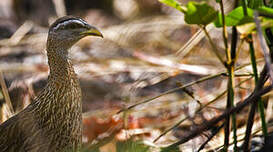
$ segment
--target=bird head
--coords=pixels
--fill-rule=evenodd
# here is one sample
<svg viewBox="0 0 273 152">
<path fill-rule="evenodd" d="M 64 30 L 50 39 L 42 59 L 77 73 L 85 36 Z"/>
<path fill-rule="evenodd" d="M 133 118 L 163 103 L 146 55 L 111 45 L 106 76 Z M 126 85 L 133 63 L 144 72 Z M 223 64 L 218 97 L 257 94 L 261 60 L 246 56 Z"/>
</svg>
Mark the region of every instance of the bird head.
<svg viewBox="0 0 273 152">
<path fill-rule="evenodd" d="M 79 18 L 69 16 L 65 16 L 58 19 L 50 26 L 48 34 L 48 40 L 47 45 L 52 47 L 58 47 L 62 49 L 68 49 L 78 41 L 84 37 L 89 36 L 96 36 L 103 37 L 102 33 L 95 27 L 91 25 L 90 25 L 85 21 Z"/>
</svg>

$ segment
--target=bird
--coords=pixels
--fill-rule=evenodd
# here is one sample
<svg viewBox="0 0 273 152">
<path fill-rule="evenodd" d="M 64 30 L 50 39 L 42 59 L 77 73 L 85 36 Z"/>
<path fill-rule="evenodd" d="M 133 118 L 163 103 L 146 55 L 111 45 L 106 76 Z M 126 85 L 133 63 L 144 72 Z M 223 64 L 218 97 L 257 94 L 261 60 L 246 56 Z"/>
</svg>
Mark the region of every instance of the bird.
<svg viewBox="0 0 273 152">
<path fill-rule="evenodd" d="M 87 22 L 80 18 L 71 16 L 65 16 L 56 20 L 49 28 L 46 47 L 49 68 L 49 72 L 47 84 L 31 103 L 27 107 L 4 122 L 0 126 L 0 152 L 50 152 L 77 151 L 81 148 L 82 138 L 82 114 L 81 91 L 78 78 L 75 72 L 71 61 L 68 56 L 70 48 L 81 39 L 87 36 L 92 36 L 103 37 L 102 33 L 94 26 L 88 24 Z"/>
</svg>

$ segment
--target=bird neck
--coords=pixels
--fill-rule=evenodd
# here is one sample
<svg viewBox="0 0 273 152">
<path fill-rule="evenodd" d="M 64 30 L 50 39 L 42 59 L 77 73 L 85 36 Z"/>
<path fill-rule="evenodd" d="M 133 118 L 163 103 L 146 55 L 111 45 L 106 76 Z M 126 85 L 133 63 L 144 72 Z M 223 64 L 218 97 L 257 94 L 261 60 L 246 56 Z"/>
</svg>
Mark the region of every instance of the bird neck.
<svg viewBox="0 0 273 152">
<path fill-rule="evenodd" d="M 66 49 L 59 49 L 48 47 L 47 50 L 48 62 L 50 70 L 49 79 L 49 83 L 66 84 L 74 81 L 70 81 L 72 80 L 77 80 L 76 75 L 74 71 L 73 66 L 71 62 L 68 57 L 68 50 Z"/>
</svg>

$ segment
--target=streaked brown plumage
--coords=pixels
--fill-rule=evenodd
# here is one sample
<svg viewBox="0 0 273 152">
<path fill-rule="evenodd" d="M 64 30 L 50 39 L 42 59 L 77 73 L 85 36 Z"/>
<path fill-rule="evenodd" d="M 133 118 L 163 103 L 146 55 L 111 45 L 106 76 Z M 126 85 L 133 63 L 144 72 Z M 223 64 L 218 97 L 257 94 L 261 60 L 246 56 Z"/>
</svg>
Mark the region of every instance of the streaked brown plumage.
<svg viewBox="0 0 273 152">
<path fill-rule="evenodd" d="M 59 19 L 52 24 L 49 30 L 47 44 L 48 63 L 50 68 L 50 73 L 48 79 L 48 83 L 46 86 L 30 105 L 20 112 L 0 125 L 0 152 L 48 152 L 71 151 L 75 151 L 81 146 L 82 128 L 82 116 L 81 91 L 77 77 L 71 62 L 68 58 L 68 51 L 77 41 L 86 36 L 90 35 L 102 37 L 102 34 L 94 27 L 89 25 L 84 21 L 78 18 L 66 16 Z"/>
</svg>

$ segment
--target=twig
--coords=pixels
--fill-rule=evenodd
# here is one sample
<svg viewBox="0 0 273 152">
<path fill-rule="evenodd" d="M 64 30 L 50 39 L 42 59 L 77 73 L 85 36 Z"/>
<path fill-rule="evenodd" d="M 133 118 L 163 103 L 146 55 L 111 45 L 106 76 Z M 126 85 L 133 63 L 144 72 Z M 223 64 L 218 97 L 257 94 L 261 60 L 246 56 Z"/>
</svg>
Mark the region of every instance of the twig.
<svg viewBox="0 0 273 152">
<path fill-rule="evenodd" d="M 205 35 L 202 31 L 202 29 L 200 29 L 184 44 L 176 53 L 177 56 L 178 54 L 178 58 L 181 59 L 185 56 L 191 51 L 193 47 L 197 45 L 204 37 Z M 210 31 L 214 26 L 212 24 L 208 24 L 210 25 L 207 25 L 207 31 Z"/>
<path fill-rule="evenodd" d="M 255 113 L 257 105 L 258 105 L 260 115 L 262 126 L 262 128 L 264 136 L 268 135 L 267 134 L 267 127 L 264 113 L 264 109 L 263 102 L 260 97 L 258 100 L 252 103 L 250 111 L 248 117 L 247 127 L 246 128 L 244 142 L 242 147 L 244 151 L 249 151 L 249 143 L 251 136 L 252 127 L 254 122 Z M 249 46 L 250 55 L 252 66 L 252 68 L 255 80 L 255 85 L 257 85 L 258 84 L 259 76 L 258 76 L 255 52 L 253 44 L 252 36 L 250 35 L 248 36 L 249 42 L 248 40 Z M 244 11 L 245 11 L 244 15 L 247 16 L 247 11 L 246 4 L 244 4 Z M 266 65 L 263 70 L 264 71 L 265 71 L 267 66 Z M 255 21 L 257 20 L 257 16 L 255 16 Z M 267 63 L 265 64 L 267 65 Z"/>
<path fill-rule="evenodd" d="M 263 52 L 265 60 L 269 75 L 270 75 L 271 82 L 273 82 L 273 73 L 271 64 L 272 62 L 269 54 L 269 50 L 267 46 L 264 38 L 262 32 L 260 21 L 258 18 L 258 14 L 259 15 L 257 11 L 254 11 L 254 21 L 255 21 L 258 34 L 259 39 Z"/>
<path fill-rule="evenodd" d="M 221 72 L 219 73 L 205 77 L 203 77 L 197 80 L 198 81 L 191 82 L 183 86 L 172 89 L 160 94 L 150 98 L 144 100 L 127 107 L 127 108 L 122 109 L 116 113 L 118 114 L 124 111 L 132 109 L 142 104 L 149 103 L 147 102 L 153 101 L 153 100 L 163 96 L 174 92 L 187 87 L 191 86 L 195 84 L 197 84 L 204 81 L 218 77 L 222 75 L 226 75 L 226 73 L 225 72 Z M 251 63 L 246 63 L 248 64 L 245 64 L 235 69 L 237 70 L 234 71 L 244 68 L 246 66 L 247 66 Z"/>
<path fill-rule="evenodd" d="M 215 78 L 222 75 L 222 73 L 217 73 L 219 74 L 212 75 L 205 77 L 202 78 L 197 80 L 198 81 L 191 82 L 187 84 L 180 87 L 179 87 L 172 89 L 169 90 L 165 92 L 150 98 L 142 101 L 133 105 L 130 106 L 124 109 L 120 110 L 117 114 L 118 114 L 124 111 L 129 110 L 137 106 L 142 104 L 147 103 L 162 96 L 172 93 L 181 89 L 184 89 L 185 88 L 201 82 L 211 79 Z"/>
<path fill-rule="evenodd" d="M 1 69 L 0 72 L 0 83 L 1 85 L 4 98 L 7 105 L 10 113 L 13 114 L 14 114 L 13 106 L 12 105 L 8 91 L 7 87 L 5 83 L 3 75 Z"/>
<path fill-rule="evenodd" d="M 249 151 L 249 143 L 251 135 L 252 128 L 254 121 L 255 114 L 256 108 L 258 102 L 262 102 L 261 98 L 258 98 L 258 100 L 253 102 L 251 106 L 251 107 L 248 117 L 247 125 L 246 129 L 245 134 L 243 145 L 242 147 L 243 151 Z M 255 82 L 257 86 L 258 77 L 256 73 L 255 78 Z M 253 69 L 255 72 L 256 67 L 254 65 Z M 265 69 L 264 67 L 263 72 Z"/>
<path fill-rule="evenodd" d="M 249 143 L 251 135 L 252 128 L 254 121 L 255 114 L 257 103 L 257 102 L 253 102 L 251 106 L 251 108 L 248 117 L 247 125 L 245 133 L 245 138 L 242 148 L 243 146 L 244 151 L 249 151 Z M 255 85 L 257 85 L 259 80 L 258 72 L 257 67 L 255 52 L 253 44 L 252 37 L 250 34 L 248 37 L 251 40 L 247 43 L 249 43 L 250 59 L 251 57 L 252 68 L 255 80 Z M 264 113 L 264 109 L 263 102 L 260 97 L 258 101 L 258 102 L 258 106 L 260 114 L 261 121 L 263 130 L 263 134 L 266 136 L 267 134 L 267 130 L 265 118 Z M 266 66 L 265 65 L 262 74 L 266 70 Z"/>
<path fill-rule="evenodd" d="M 246 99 L 238 104 L 236 107 L 229 109 L 228 109 L 221 115 L 216 118 L 209 121 L 208 123 L 196 128 L 190 133 L 182 138 L 182 139 L 175 143 L 169 146 L 170 147 L 174 147 L 184 143 L 190 140 L 198 135 L 204 131 L 205 131 L 212 127 L 216 124 L 224 119 L 225 119 L 226 116 L 232 113 L 238 112 L 244 108 L 244 107 L 258 99 L 261 96 L 271 91 L 273 87 L 271 84 L 270 86 L 266 86 L 264 89 L 260 90 L 258 90 L 252 94 Z"/>
<path fill-rule="evenodd" d="M 218 133 L 221 129 L 222 128 L 224 127 L 225 123 L 222 124 L 222 125 L 216 128 L 216 131 L 215 129 L 211 135 L 210 134 L 207 140 L 201 145 L 197 151 L 198 152 L 205 148 L 205 145 Z"/>
<path fill-rule="evenodd" d="M 218 100 L 219 99 L 227 93 L 227 90 L 224 91 L 218 95 L 213 99 L 198 109 L 196 110 L 194 115 L 199 114 L 203 109 L 207 107 L 211 104 Z M 166 130 L 153 141 L 154 142 L 158 141 L 161 137 L 165 135 L 172 130 L 177 127 L 186 120 L 192 117 L 190 116 L 188 116 L 184 118 L 173 125 L 173 126 Z M 247 79 L 243 81 L 242 81 L 238 84 L 235 86 L 238 87 L 245 82 L 251 79 L 252 77 Z"/>
<path fill-rule="evenodd" d="M 207 130 L 209 129 L 219 122 L 226 118 L 226 116 L 232 114 L 230 113 L 234 113 L 238 112 L 251 103 L 256 101 L 257 100 L 263 95 L 269 92 L 273 89 L 273 86 L 271 85 L 267 86 L 262 89 L 263 85 L 267 79 L 266 69 L 264 74 L 261 74 L 261 77 L 258 84 L 252 94 L 247 97 L 244 101 L 238 103 L 237 106 L 226 110 L 224 113 L 219 116 L 200 126 L 195 128 L 194 130 L 187 135 L 185 135 L 182 139 L 175 143 L 167 147 L 175 147 L 188 141 L 202 133 L 202 132 Z"/>
<path fill-rule="evenodd" d="M 212 50 L 213 52 L 217 57 L 222 64 L 225 65 L 225 61 L 224 61 L 219 53 L 219 51 L 215 45 L 208 32 L 205 26 L 200 27 L 202 28 L 209 41 L 210 45 L 212 46 Z"/>
<path fill-rule="evenodd" d="M 24 24 L 20 26 L 17 30 L 11 37 L 12 38 L 9 38 L 6 45 L 9 45 L 14 46 L 18 44 L 28 32 L 32 29 L 33 25 L 33 23 L 29 21 L 25 21 L 27 22 L 24 22 Z"/>
<path fill-rule="evenodd" d="M 189 115 L 184 118 L 180 120 L 171 127 L 170 128 L 166 130 L 156 138 L 153 142 L 156 142 L 162 137 L 172 130 L 178 127 L 180 124 L 189 119 L 193 117 Z M 218 95 L 212 100 L 198 109 L 199 110 L 195 111 L 195 114 L 193 115 L 195 115 L 201 112 L 203 109 L 216 101 L 224 95 L 225 95 L 227 91 L 226 90 L 224 91 Z"/>
</svg>

